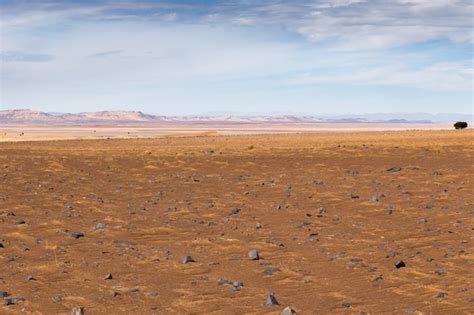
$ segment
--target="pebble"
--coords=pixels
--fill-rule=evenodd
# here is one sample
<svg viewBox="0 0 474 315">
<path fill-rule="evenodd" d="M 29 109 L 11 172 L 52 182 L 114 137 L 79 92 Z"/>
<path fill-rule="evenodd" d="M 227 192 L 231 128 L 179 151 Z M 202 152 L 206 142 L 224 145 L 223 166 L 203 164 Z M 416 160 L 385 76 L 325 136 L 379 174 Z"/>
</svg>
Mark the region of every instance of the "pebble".
<svg viewBox="0 0 474 315">
<path fill-rule="evenodd" d="M 27 224 L 26 223 L 26 221 L 24 220 L 18 220 L 14 223 L 17 225 Z"/>
<path fill-rule="evenodd" d="M 445 292 L 438 292 L 436 296 L 438 298 L 443 298 L 448 294 Z"/>
<path fill-rule="evenodd" d="M 14 305 L 15 303 L 13 299 L 11 298 L 6 298 L 8 299 L 4 299 L 4 305 Z"/>
<path fill-rule="evenodd" d="M 71 315 L 83 315 L 84 313 L 84 308 L 80 306 L 72 308 L 71 313 Z"/>
<path fill-rule="evenodd" d="M 51 298 L 54 303 L 58 303 L 62 301 L 64 299 L 60 296 L 54 296 Z"/>
<path fill-rule="evenodd" d="M 158 296 L 158 292 L 156 291 L 152 291 L 150 294 L 150 296 L 154 298 Z"/>
<path fill-rule="evenodd" d="M 127 288 L 127 293 L 135 293 L 139 291 L 139 289 L 137 288 L 129 288 L 128 290 Z"/>
<path fill-rule="evenodd" d="M 0 291 L 0 298 L 4 298 L 10 295 L 9 294 L 9 293 L 5 291 Z"/>
<path fill-rule="evenodd" d="M 104 280 L 111 280 L 113 278 L 112 274 L 107 274 L 104 278 Z"/>
<path fill-rule="evenodd" d="M 265 305 L 268 306 L 277 305 L 279 304 L 276 298 L 273 293 L 269 292 L 266 298 Z"/>
<path fill-rule="evenodd" d="M 297 313 L 289 306 L 285 307 L 280 313 L 280 315 L 291 315 Z"/>
<path fill-rule="evenodd" d="M 406 265 L 403 261 L 399 260 L 398 259 L 395 263 L 395 267 L 398 269 L 405 267 L 406 267 Z"/>
<path fill-rule="evenodd" d="M 28 281 L 35 280 L 35 278 L 31 275 L 27 275 L 26 280 Z"/>
<path fill-rule="evenodd" d="M 235 215 L 239 213 L 240 211 L 240 209 L 236 207 L 232 208 L 231 211 L 232 215 Z"/>
<path fill-rule="evenodd" d="M 234 288 L 238 289 L 243 286 L 244 286 L 243 282 L 239 280 L 237 280 L 233 282 L 232 285 Z"/>
<path fill-rule="evenodd" d="M 276 268 L 268 268 L 264 270 L 263 273 L 269 275 L 271 275 L 276 272 L 280 271 L 280 269 Z"/>
<path fill-rule="evenodd" d="M 342 306 L 346 309 L 350 308 L 351 306 L 351 304 L 349 303 L 343 303 Z"/>
<path fill-rule="evenodd" d="M 72 235 L 73 238 L 78 239 L 85 236 L 86 235 L 82 232 L 73 232 Z"/>
<path fill-rule="evenodd" d="M 371 202 L 378 202 L 379 200 L 379 198 L 378 197 L 374 195 L 375 196 L 371 196 L 369 200 Z"/>
<path fill-rule="evenodd" d="M 220 278 L 221 279 L 218 279 L 217 283 L 219 284 L 217 285 L 222 285 L 227 284 L 230 282 L 226 279 L 224 279 Z"/>
<path fill-rule="evenodd" d="M 248 252 L 248 256 L 250 260 L 258 260 L 260 259 L 259 255 L 258 250 L 254 249 Z"/>
<path fill-rule="evenodd" d="M 106 226 L 105 224 L 101 223 L 97 223 L 93 228 L 94 232 L 96 230 L 104 229 Z"/>
<path fill-rule="evenodd" d="M 195 260 L 190 256 L 183 256 L 181 259 L 182 264 L 186 264 L 191 262 L 195 262 Z"/>
<path fill-rule="evenodd" d="M 391 172 L 397 172 L 401 171 L 401 167 L 397 166 L 393 166 L 395 167 L 392 167 L 386 170 L 386 171 Z"/>
</svg>

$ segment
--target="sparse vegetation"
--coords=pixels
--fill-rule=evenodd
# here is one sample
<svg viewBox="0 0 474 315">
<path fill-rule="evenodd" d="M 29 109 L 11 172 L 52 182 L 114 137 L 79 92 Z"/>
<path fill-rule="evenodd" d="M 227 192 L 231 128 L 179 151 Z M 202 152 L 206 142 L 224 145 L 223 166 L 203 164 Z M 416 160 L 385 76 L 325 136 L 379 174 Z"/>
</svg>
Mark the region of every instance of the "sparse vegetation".
<svg viewBox="0 0 474 315">
<path fill-rule="evenodd" d="M 468 127 L 468 123 L 467 122 L 463 122 L 459 121 L 454 124 L 455 129 L 464 129 Z"/>
</svg>

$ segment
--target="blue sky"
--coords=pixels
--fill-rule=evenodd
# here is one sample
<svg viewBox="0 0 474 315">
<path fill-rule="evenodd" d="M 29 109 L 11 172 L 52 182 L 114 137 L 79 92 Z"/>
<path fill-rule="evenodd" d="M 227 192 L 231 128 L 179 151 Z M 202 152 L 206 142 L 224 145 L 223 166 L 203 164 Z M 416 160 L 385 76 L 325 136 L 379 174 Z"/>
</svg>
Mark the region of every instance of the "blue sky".
<svg viewBox="0 0 474 315">
<path fill-rule="evenodd" d="M 212 1 L 50 1 L 0 0 L 0 51 L 1 69 L 0 109 L 25 108 L 54 112 L 74 112 L 104 110 L 136 110 L 156 114 L 178 115 L 222 112 L 247 113 L 303 113 L 307 114 L 392 112 L 473 113 L 473 22 L 474 6 L 470 0 L 414 0 Z"/>
</svg>

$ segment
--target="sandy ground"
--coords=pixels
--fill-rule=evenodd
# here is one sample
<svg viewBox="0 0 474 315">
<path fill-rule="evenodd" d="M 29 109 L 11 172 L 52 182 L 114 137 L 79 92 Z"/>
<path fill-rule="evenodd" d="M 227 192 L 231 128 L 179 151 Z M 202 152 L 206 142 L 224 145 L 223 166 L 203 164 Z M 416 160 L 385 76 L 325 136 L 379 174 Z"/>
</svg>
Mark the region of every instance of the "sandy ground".
<svg viewBox="0 0 474 315">
<path fill-rule="evenodd" d="M 394 123 L 390 124 L 382 123 L 317 123 L 313 124 L 228 124 L 224 125 L 212 124 L 200 124 L 174 125 L 170 124 L 159 126 L 92 126 L 28 126 L 0 125 L 0 142 L 9 141 L 26 141 L 49 140 L 79 139 L 134 138 L 154 138 L 164 136 L 201 135 L 205 134 L 238 135 L 273 134 L 304 133 L 331 131 L 347 132 L 360 131 L 441 130 L 453 129 L 452 124 L 442 123 L 419 124 L 413 123 L 408 124 L 402 123 Z"/>
<path fill-rule="evenodd" d="M 474 193 L 473 185 L 474 131 L 419 131 L 236 136 L 170 137 L 154 139 L 49 141 L 0 143 L 0 291 L 7 291 L 12 305 L 0 305 L 0 313 L 69 313 L 74 306 L 83 306 L 85 314 L 172 314 L 176 313 L 235 314 L 277 314 L 288 305 L 300 314 L 398 314 L 403 313 L 472 314 L 474 307 Z M 264 306 L 268 292 L 273 292 L 280 305 Z M 258 249 L 260 260 L 250 260 L 247 253 L 253 249 Z M 195 262 L 182 263 L 182 256 L 191 255 Z M 403 268 L 394 267 L 398 260 L 405 262 Z M 72 232 L 82 232 L 84 237 L 74 238 Z"/>
</svg>

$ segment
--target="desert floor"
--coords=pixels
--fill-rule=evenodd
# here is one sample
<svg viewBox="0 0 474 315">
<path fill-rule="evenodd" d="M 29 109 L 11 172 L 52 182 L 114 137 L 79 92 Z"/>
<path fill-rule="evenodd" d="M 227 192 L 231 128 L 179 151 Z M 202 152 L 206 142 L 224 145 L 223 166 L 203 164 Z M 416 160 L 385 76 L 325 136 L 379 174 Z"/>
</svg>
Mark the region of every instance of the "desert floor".
<svg viewBox="0 0 474 315">
<path fill-rule="evenodd" d="M 163 137 L 154 139 L 73 140 L 0 143 L 0 291 L 9 292 L 4 299 L 13 305 L 0 305 L 0 314 L 34 312 L 46 314 L 69 313 L 74 306 L 83 306 L 85 314 L 212 313 L 239 313 L 276 314 L 289 305 L 299 314 L 356 313 L 401 313 L 468 314 L 474 311 L 474 188 L 473 184 L 474 130 L 453 131 L 401 131 L 272 135 Z M 280 305 L 264 306 L 268 292 L 273 292 Z M 247 253 L 253 249 L 258 249 L 260 260 L 250 260 Z M 191 255 L 194 262 L 182 263 L 182 256 Z M 405 267 L 395 268 L 396 261 L 404 261 Z M 73 232 L 82 232 L 84 237 L 74 238 Z"/>
</svg>

